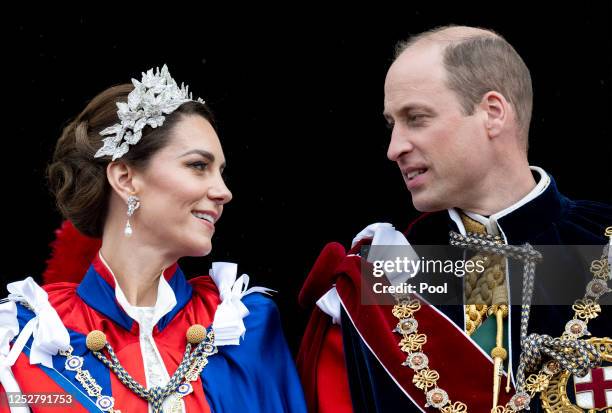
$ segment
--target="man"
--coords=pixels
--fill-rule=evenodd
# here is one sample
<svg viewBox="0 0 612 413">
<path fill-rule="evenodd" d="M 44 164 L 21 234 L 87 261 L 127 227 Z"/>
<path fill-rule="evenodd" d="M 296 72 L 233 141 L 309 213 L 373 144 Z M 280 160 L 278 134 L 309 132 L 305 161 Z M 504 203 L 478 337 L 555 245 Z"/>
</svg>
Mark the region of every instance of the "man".
<svg viewBox="0 0 612 413">
<path fill-rule="evenodd" d="M 384 115 L 392 129 L 387 157 L 398 164 L 416 209 L 425 213 L 408 228 L 405 236 L 412 245 L 448 245 L 449 231 L 495 235 L 502 244 L 583 245 L 605 245 L 604 229 L 612 224 L 612 207 L 587 201 L 571 201 L 558 192 L 554 180 L 541 168 L 528 166 L 527 152 L 532 103 L 532 88 L 529 70 L 511 45 L 492 31 L 452 25 L 423 33 L 401 45 L 385 79 Z M 514 305 L 502 315 L 503 306 L 520 303 L 522 264 L 500 258 L 495 269 L 500 278 L 488 286 L 475 279 L 464 281 L 465 305 L 423 306 L 412 315 L 418 322 L 422 343 L 400 340 L 394 305 L 362 305 L 360 246 L 382 239 L 381 245 L 391 245 L 401 237 L 388 226 L 374 225 L 367 228 L 356 239 L 348 255 L 340 244 L 328 244 L 317 260 L 299 297 L 304 306 L 316 305 L 297 358 L 311 412 L 322 412 L 459 411 L 487 412 L 512 400 L 520 351 L 520 306 Z M 559 337 L 573 314 L 571 306 L 532 306 L 527 331 Z M 580 299 L 590 275 L 582 262 L 555 263 L 567 270 L 562 279 L 572 286 L 564 292 Z M 612 317 L 606 308 L 588 327 L 594 337 L 611 336 Z M 534 297 L 544 298 L 558 280 L 536 282 Z M 593 401 L 596 408 L 609 406 L 604 381 Z M 505 391 L 492 371 L 500 361 L 509 382 Z M 561 408 L 553 405 L 560 394 L 548 393 L 545 409 Z M 411 353 L 415 353 L 428 368 L 415 368 Z M 558 393 L 568 392 L 574 404 L 574 389 L 558 386 Z M 532 411 L 540 411 L 540 400 L 531 400 Z M 599 291 L 607 291 L 607 286 L 598 284 Z"/>
</svg>

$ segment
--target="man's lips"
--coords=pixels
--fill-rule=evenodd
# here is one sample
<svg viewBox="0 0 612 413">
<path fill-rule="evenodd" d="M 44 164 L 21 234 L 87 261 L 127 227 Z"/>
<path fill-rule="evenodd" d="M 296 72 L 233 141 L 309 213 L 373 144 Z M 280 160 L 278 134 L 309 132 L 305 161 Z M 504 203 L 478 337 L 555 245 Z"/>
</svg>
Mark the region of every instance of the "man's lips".
<svg viewBox="0 0 612 413">
<path fill-rule="evenodd" d="M 402 173 L 404 177 L 405 177 L 407 181 L 410 181 L 414 179 L 418 176 L 427 172 L 428 168 L 424 166 L 418 165 L 419 166 L 414 166 L 403 168 L 402 169 Z"/>
<path fill-rule="evenodd" d="M 413 166 L 402 169 L 402 173 L 404 177 L 408 190 L 412 190 L 422 186 L 425 181 L 427 177 L 428 168 L 424 166 L 419 165 Z"/>
</svg>

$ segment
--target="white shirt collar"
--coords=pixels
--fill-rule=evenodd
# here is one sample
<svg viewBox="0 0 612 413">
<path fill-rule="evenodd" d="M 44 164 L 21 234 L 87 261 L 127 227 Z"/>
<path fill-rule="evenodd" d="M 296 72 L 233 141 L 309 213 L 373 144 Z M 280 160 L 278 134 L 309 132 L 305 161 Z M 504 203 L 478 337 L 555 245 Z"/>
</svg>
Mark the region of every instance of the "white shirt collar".
<svg viewBox="0 0 612 413">
<path fill-rule="evenodd" d="M 159 278 L 156 302 L 153 308 L 153 313 L 152 328 L 156 325 L 162 317 L 172 310 L 176 306 L 177 302 L 175 294 L 163 275 L 163 270 Z M 134 320 L 140 323 L 142 320 L 142 313 L 139 309 L 143 307 L 134 306 L 129 303 L 118 282 L 116 277 L 108 264 L 99 251 L 99 256 L 101 261 L 107 268 L 114 279 L 115 283 L 115 294 L 117 301 L 128 315 Z"/>
<path fill-rule="evenodd" d="M 491 234 L 499 235 L 501 229 L 502 235 L 504 230 L 499 227 L 498 220 L 507 215 L 536 198 L 547 189 L 551 181 L 549 176 L 543 169 L 536 166 L 530 166 L 530 169 L 538 174 L 539 178 L 535 187 L 525 196 L 515 203 L 504 209 L 488 217 L 468 211 L 462 211 L 468 216 L 474 220 L 483 224 L 486 228 L 488 233 Z M 456 208 L 450 208 L 448 211 L 450 217 L 457 225 L 461 233 L 465 235 L 465 229 L 460 217 L 459 212 Z"/>
</svg>

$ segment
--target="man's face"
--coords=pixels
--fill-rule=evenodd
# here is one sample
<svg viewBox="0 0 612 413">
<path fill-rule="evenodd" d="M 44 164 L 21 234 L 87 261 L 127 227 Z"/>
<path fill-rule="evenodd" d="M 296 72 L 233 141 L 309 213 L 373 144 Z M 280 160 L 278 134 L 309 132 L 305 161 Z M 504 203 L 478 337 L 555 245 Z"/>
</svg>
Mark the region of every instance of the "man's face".
<svg viewBox="0 0 612 413">
<path fill-rule="evenodd" d="M 404 51 L 392 65 L 387 74 L 385 85 L 384 115 L 392 128 L 391 139 L 388 150 L 388 158 L 398 164 L 416 209 L 420 211 L 434 211 L 455 207 L 464 207 L 477 201 L 479 181 L 494 162 L 485 127 L 486 115 L 478 106 L 472 115 L 466 116 L 455 93 L 446 86 L 446 73 L 442 63 L 441 46 L 430 43 L 417 44 Z"/>
</svg>

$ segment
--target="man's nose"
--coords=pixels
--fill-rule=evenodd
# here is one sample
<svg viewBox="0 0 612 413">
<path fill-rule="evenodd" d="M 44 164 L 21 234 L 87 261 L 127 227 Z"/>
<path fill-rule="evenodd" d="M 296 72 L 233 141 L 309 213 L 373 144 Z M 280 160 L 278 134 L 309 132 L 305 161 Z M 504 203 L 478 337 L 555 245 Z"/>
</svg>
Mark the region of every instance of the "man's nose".
<svg viewBox="0 0 612 413">
<path fill-rule="evenodd" d="M 387 152 L 388 159 L 396 163 L 400 157 L 405 153 L 412 151 L 414 147 L 410 139 L 405 130 L 402 130 L 401 126 L 394 125 L 391 133 L 391 137 Z"/>
</svg>

